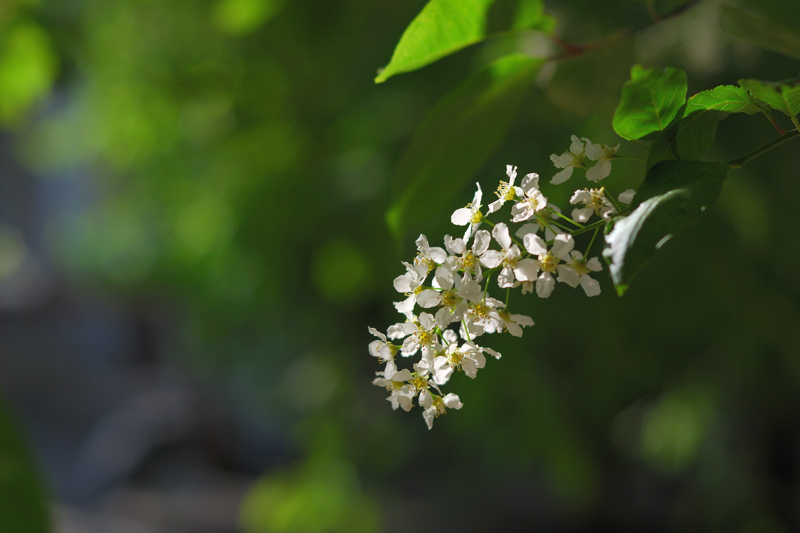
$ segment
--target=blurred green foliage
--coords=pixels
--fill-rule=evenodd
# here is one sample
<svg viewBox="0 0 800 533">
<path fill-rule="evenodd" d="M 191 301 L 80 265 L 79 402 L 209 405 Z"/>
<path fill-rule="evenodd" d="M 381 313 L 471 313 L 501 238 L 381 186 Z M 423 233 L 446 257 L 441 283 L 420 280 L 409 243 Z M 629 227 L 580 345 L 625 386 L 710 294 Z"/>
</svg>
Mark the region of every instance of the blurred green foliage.
<svg viewBox="0 0 800 533">
<path fill-rule="evenodd" d="M 282 431 L 299 460 L 256 483 L 242 510 L 245 531 L 391 531 L 389 517 L 415 515 L 415 522 L 487 529 L 505 518 L 528 517 L 541 485 L 552 502 L 548 517 L 614 520 L 614 509 L 638 505 L 620 487 L 644 470 L 654 486 L 668 485 L 658 520 L 662 530 L 777 531 L 790 529 L 800 471 L 794 463 L 769 466 L 781 438 L 800 443 L 796 416 L 800 370 L 795 330 L 800 318 L 800 243 L 789 220 L 799 194 L 797 147 L 783 146 L 728 178 L 718 205 L 639 274 L 635 288 L 619 300 L 605 277 L 602 296 L 589 300 L 563 290 L 543 305 L 534 297 L 518 305 L 537 322 L 521 340 L 499 342 L 503 359 L 487 366 L 478 380 L 454 380 L 466 409 L 446 416 L 428 433 L 419 415 L 392 412 L 381 391 L 369 384 L 377 367 L 367 354 L 367 324 L 382 327 L 395 320 L 391 279 L 400 274 L 418 230 L 440 245 L 452 210 L 468 202 L 476 179 L 490 192 L 509 163 L 551 178 L 550 154 L 564 151 L 571 133 L 615 145 L 611 119 L 632 63 L 687 70 L 690 94 L 743 78 L 782 79 L 797 75 L 797 62 L 720 32 L 718 2 L 707 1 L 681 15 L 590 53 L 528 70 L 486 70 L 500 50 L 537 58 L 559 51 L 539 31 L 553 31 L 567 42 L 581 43 L 651 24 L 647 4 L 632 1 L 545 3 L 548 24 L 534 2 L 494 2 L 486 26 L 519 18 L 538 30 L 484 43 L 375 87 L 372 80 L 425 2 L 218 0 L 214 1 L 55 0 L 5 3 L 0 16 L 0 122 L 16 130 L 19 157 L 44 179 L 72 181 L 80 198 L 48 220 L 46 243 L 73 287 L 107 292 L 175 315 L 168 334 L 169 357 L 194 372 L 221 380 L 233 398 Z M 720 125 L 710 158 L 726 161 L 775 137 L 768 121 L 734 114 Z M 397 246 L 385 226 L 386 209 L 406 201 L 398 192 L 417 179 L 422 203 L 403 208 L 406 236 Z M 643 163 L 619 160 L 610 179 L 619 190 L 640 185 Z M 454 101 L 462 112 L 478 101 L 478 110 L 439 124 L 445 136 L 429 136 L 438 114 Z M 680 3 L 654 2 L 659 14 Z M 552 201 L 565 206 L 568 198 L 553 192 Z M 487 85 L 489 92 L 464 92 Z"/>
</svg>

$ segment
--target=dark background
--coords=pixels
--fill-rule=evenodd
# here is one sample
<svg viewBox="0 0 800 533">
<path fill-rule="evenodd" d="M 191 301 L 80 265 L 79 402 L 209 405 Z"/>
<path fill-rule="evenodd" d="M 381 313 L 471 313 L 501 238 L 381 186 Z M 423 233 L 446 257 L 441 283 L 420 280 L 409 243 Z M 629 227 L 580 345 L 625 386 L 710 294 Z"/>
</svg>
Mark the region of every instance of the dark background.
<svg viewBox="0 0 800 533">
<path fill-rule="evenodd" d="M 54 531 L 73 533 L 477 531 L 800 531 L 800 248 L 795 219 L 800 195 L 799 150 L 793 140 L 728 176 L 721 200 L 694 226 L 671 241 L 641 273 L 624 299 L 617 297 L 605 271 L 598 299 L 559 289 L 547 302 L 530 296 L 520 309 L 537 322 L 521 339 L 496 339 L 502 360 L 489 362 L 477 380 L 453 380 L 465 406 L 426 428 L 419 411 L 392 413 L 382 390 L 369 384 L 379 366 L 367 353 L 368 325 L 382 330 L 397 320 L 392 285 L 421 230 L 436 245 L 450 228 L 447 213 L 420 213 L 401 243 L 392 239 L 383 218 L 394 197 L 397 165 L 414 132 L 437 101 L 504 48 L 531 45 L 525 39 L 492 41 L 377 86 L 371 80 L 424 2 L 234 0 L 157 2 L 152 0 L 11 0 L 0 5 L 0 389 L 26 440 L 50 501 Z M 707 1 L 610 48 L 548 66 L 528 94 L 501 149 L 455 194 L 452 210 L 470 201 L 475 179 L 491 192 L 509 163 L 548 177 L 555 172 L 548 155 L 565 151 L 572 133 L 616 145 L 609 121 L 632 64 L 685 68 L 691 94 L 746 77 L 776 80 L 798 75 L 798 62 L 723 34 L 715 1 Z M 643 3 L 586 0 L 546 5 L 566 41 L 585 42 L 650 23 Z M 722 123 L 710 160 L 730 160 L 778 136 L 764 117 L 732 116 Z M 641 163 L 617 160 L 608 183 L 621 190 L 641 181 Z M 493 7 L 492 24 L 502 26 L 516 7 L 510 0 Z M 642 158 L 646 148 L 626 143 L 619 153 Z"/>
</svg>

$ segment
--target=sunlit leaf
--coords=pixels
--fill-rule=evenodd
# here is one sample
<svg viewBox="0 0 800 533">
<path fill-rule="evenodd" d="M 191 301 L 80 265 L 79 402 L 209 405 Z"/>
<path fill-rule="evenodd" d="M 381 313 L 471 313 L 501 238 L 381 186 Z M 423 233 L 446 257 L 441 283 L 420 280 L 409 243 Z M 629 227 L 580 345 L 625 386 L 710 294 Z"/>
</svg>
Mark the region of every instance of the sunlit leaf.
<svg viewBox="0 0 800 533">
<path fill-rule="evenodd" d="M 648 159 L 648 168 L 660 161 L 668 159 L 699 160 L 704 157 L 715 141 L 718 123 L 732 113 L 754 114 L 760 112 L 768 116 L 768 106 L 752 97 L 743 88 L 732 86 L 719 86 L 713 89 L 701 92 L 688 99 L 685 109 L 677 114 L 683 118 L 675 122 L 654 140 Z"/>
<path fill-rule="evenodd" d="M 50 531 L 50 523 L 48 505 L 37 471 L 32 462 L 26 443 L 18 431 L 16 424 L 6 409 L 4 404 L 0 402 L 0 530 L 9 532 L 44 533 Z"/>
<path fill-rule="evenodd" d="M 387 222 L 394 235 L 398 237 L 411 221 L 424 219 L 451 205 L 454 197 L 484 164 L 504 138 L 521 104 L 523 96 L 534 81 L 540 62 L 522 55 L 504 58 L 472 77 L 444 98 L 431 112 L 412 140 L 399 165 L 397 181 L 398 187 L 397 199 L 387 213 Z"/>
<path fill-rule="evenodd" d="M 252 32 L 263 26 L 283 8 L 286 0 L 218 0 L 212 13 L 213 20 L 216 26 L 224 32 L 238 35 Z"/>
<path fill-rule="evenodd" d="M 430 0 L 419 14 L 406 29 L 395 49 L 389 64 L 375 78 L 375 83 L 380 83 L 397 74 L 416 70 L 451 54 L 465 47 L 480 41 L 485 37 L 486 15 L 493 0 Z"/>
<path fill-rule="evenodd" d="M 57 57 L 47 34 L 40 26 L 30 22 L 21 22 L 14 23 L 10 28 L 5 28 L 4 35 L 0 36 L 0 123 L 10 123 L 15 121 L 34 104 L 49 93 L 57 71 Z"/>
<path fill-rule="evenodd" d="M 627 216 L 610 222 L 608 232 L 605 238 L 608 247 L 602 252 L 609 265 L 612 279 L 620 296 L 626 291 L 632 278 L 647 262 L 653 254 L 675 234 L 695 221 L 709 204 L 714 202 L 721 192 L 722 183 L 726 175 L 726 168 L 717 163 L 682 161 L 661 161 L 648 171 L 645 181 L 637 193 L 637 199 L 642 200 L 635 210 Z"/>
<path fill-rule="evenodd" d="M 556 22 L 554 18 L 546 14 L 544 10 L 545 6 L 543 0 L 519 0 L 518 6 L 513 25 L 513 29 L 534 29 L 544 31 L 549 33 L 555 28 Z"/>
<path fill-rule="evenodd" d="M 797 121 L 796 117 L 800 111 L 800 80 L 793 80 L 778 82 L 771 82 L 752 79 L 743 79 L 738 82 L 744 88 L 755 98 L 765 103 L 772 108 L 781 112 L 790 117 L 797 127 L 800 128 Z"/>
<path fill-rule="evenodd" d="M 687 86 L 686 74 L 680 69 L 668 68 L 664 70 L 647 69 L 635 64 L 631 71 L 631 79 L 624 85 L 620 104 L 615 112 L 612 124 L 617 134 L 628 140 L 640 139 L 652 133 L 665 130 L 677 115 L 678 111 L 685 102 Z"/>
<path fill-rule="evenodd" d="M 764 48 L 775 51 L 796 59 L 800 59 L 800 33 L 795 17 L 785 15 L 780 19 L 768 16 L 765 14 L 739 8 L 730 4 L 722 4 L 721 21 L 723 29 L 735 37 L 750 41 Z M 794 22 L 794 26 L 787 26 L 787 21 Z M 783 6 L 792 2 L 782 2 Z"/>
</svg>

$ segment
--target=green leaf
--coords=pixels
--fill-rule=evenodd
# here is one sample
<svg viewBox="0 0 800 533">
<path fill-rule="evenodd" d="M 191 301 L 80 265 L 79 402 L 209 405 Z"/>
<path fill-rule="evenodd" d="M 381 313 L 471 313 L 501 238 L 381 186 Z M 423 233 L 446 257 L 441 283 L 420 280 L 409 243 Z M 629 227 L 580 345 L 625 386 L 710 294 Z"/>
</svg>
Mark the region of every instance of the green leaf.
<svg viewBox="0 0 800 533">
<path fill-rule="evenodd" d="M 504 138 L 517 113 L 525 94 L 534 81 L 541 61 L 524 56 L 510 56 L 497 61 L 465 82 L 442 100 L 431 112 L 413 138 L 398 167 L 396 200 L 387 213 L 387 223 L 395 236 L 399 237 L 410 221 L 426 219 L 451 205 L 452 199 L 494 153 L 498 145 Z"/>
<path fill-rule="evenodd" d="M 714 110 L 732 113 L 738 113 L 743 112 L 751 115 L 760 112 L 765 112 L 765 106 L 760 102 L 756 100 L 742 88 L 728 85 L 723 85 L 710 90 L 701 92 L 689 98 L 684 115 L 687 116 L 696 111 L 709 110 Z"/>
<path fill-rule="evenodd" d="M 623 87 L 621 101 L 614 114 L 612 125 L 617 134 L 628 140 L 640 139 L 652 133 L 665 130 L 677 115 L 678 111 L 685 102 L 687 86 L 686 74 L 680 69 L 668 68 L 664 70 L 647 69 L 635 64 L 631 71 L 631 78 Z"/>
<path fill-rule="evenodd" d="M 695 221 L 706 208 L 718 198 L 727 169 L 718 163 L 687 161 L 661 161 L 648 171 L 645 181 L 637 193 L 637 199 L 641 200 L 637 208 L 627 216 L 613 220 L 607 225 L 606 246 L 603 254 L 609 265 L 612 279 L 620 296 L 625 293 L 632 278 L 647 262 L 654 253 L 675 234 Z"/>
<path fill-rule="evenodd" d="M 796 17 L 785 15 L 778 19 L 775 12 L 771 16 L 751 10 L 747 10 L 728 4 L 722 4 L 721 23 L 724 30 L 734 36 L 754 43 L 764 48 L 775 51 L 790 57 L 800 60 L 800 34 L 798 30 Z M 785 12 L 785 4 L 792 4 L 788 2 L 782 2 L 780 10 Z M 794 27 L 785 25 L 787 21 L 795 21 Z"/>
<path fill-rule="evenodd" d="M 556 23 L 555 19 L 548 15 L 544 11 L 544 0 L 519 0 L 518 6 L 513 25 L 513 29 L 517 30 L 528 29 L 540 30 L 545 32 L 550 33 L 554 30 Z"/>
<path fill-rule="evenodd" d="M 768 106 L 755 99 L 742 88 L 733 86 L 719 86 L 713 89 L 701 92 L 689 98 L 684 111 L 677 114 L 683 118 L 673 124 L 657 138 L 651 148 L 648 160 L 648 169 L 659 161 L 668 159 L 699 160 L 703 158 L 714 143 L 718 123 L 732 113 L 743 113 L 752 114 L 761 112 L 769 117 Z"/>
<path fill-rule="evenodd" d="M 26 445 L 4 404 L 0 402 L 0 522 L 2 531 L 33 533 L 44 533 L 50 531 L 48 504 L 36 470 L 33 464 Z"/>
<path fill-rule="evenodd" d="M 797 128 L 800 129 L 796 116 L 800 111 L 800 80 L 791 80 L 779 82 L 771 82 L 752 79 L 743 79 L 738 82 L 744 88 L 756 99 L 765 103 L 770 107 L 781 112 L 790 117 Z"/>
<path fill-rule="evenodd" d="M 374 82 L 380 83 L 397 74 L 416 70 L 451 54 L 467 46 L 481 41 L 485 37 L 486 15 L 493 0 L 430 0 L 406 29 L 395 49 L 389 64 L 379 72 Z"/>
</svg>

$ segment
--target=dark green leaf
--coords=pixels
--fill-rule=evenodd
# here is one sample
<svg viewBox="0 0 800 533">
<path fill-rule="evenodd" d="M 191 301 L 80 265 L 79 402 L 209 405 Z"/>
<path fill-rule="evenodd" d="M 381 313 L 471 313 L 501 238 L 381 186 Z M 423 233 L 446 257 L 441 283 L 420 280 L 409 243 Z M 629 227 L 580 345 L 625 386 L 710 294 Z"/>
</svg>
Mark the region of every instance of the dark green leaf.
<svg viewBox="0 0 800 533">
<path fill-rule="evenodd" d="M 684 111 L 677 114 L 683 118 L 673 124 L 657 138 L 652 147 L 648 159 L 648 168 L 664 159 L 698 160 L 702 159 L 714 143 L 718 123 L 732 113 L 742 113 L 753 114 L 761 111 L 768 116 L 768 107 L 753 98 L 743 88 L 732 86 L 720 86 L 713 89 L 701 92 L 689 98 Z"/>
<path fill-rule="evenodd" d="M 721 14 L 721 22 L 724 30 L 734 36 L 754 43 L 762 47 L 778 52 L 795 59 L 800 59 L 800 32 L 795 17 L 783 15 L 780 19 L 766 14 L 744 9 L 728 4 L 723 4 Z M 793 26 L 787 25 L 787 21 L 790 23 L 794 22 Z M 782 1 L 783 5 L 792 3 Z"/>
<path fill-rule="evenodd" d="M 664 70 L 647 69 L 635 64 L 631 71 L 631 79 L 624 85 L 620 103 L 614 114 L 612 125 L 617 134 L 628 140 L 640 139 L 652 133 L 665 130 L 676 116 L 686 99 L 687 81 L 685 73 L 681 69 L 668 68 Z"/>
<path fill-rule="evenodd" d="M 637 193 L 640 204 L 632 213 L 625 217 L 615 219 L 609 223 L 605 238 L 607 246 L 603 254 L 610 267 L 610 272 L 618 293 L 622 295 L 627 289 L 632 278 L 643 267 L 653 254 L 677 232 L 694 222 L 706 208 L 718 198 L 727 168 L 717 163 L 686 161 L 661 161 L 648 171 L 645 181 Z"/>
<path fill-rule="evenodd" d="M 0 530 L 9 532 L 42 533 L 50 531 L 48 504 L 37 473 L 33 465 L 25 443 L 18 431 L 16 425 L 7 411 L 4 404 L 0 403 Z"/>
<path fill-rule="evenodd" d="M 506 134 L 521 104 L 523 96 L 535 79 L 540 62 L 525 56 L 510 56 L 500 60 L 471 78 L 442 100 L 430 114 L 417 132 L 399 165 L 397 183 L 400 189 L 396 195 L 398 199 L 387 212 L 387 222 L 394 234 L 398 237 L 411 220 L 423 220 L 451 204 L 451 200 L 493 153 Z"/>
<path fill-rule="evenodd" d="M 397 74 L 415 70 L 434 62 L 463 48 L 481 41 L 485 37 L 486 15 L 493 0 L 430 0 L 406 29 L 395 49 L 389 64 L 376 77 L 375 82 L 380 83 Z"/>
<path fill-rule="evenodd" d="M 796 117 L 800 110 L 800 81 L 796 80 L 792 80 L 780 82 L 770 82 L 752 79 L 743 79 L 738 82 L 744 88 L 756 99 L 767 104 L 768 106 L 781 112 L 790 117 L 795 125 L 799 128 Z"/>
</svg>

